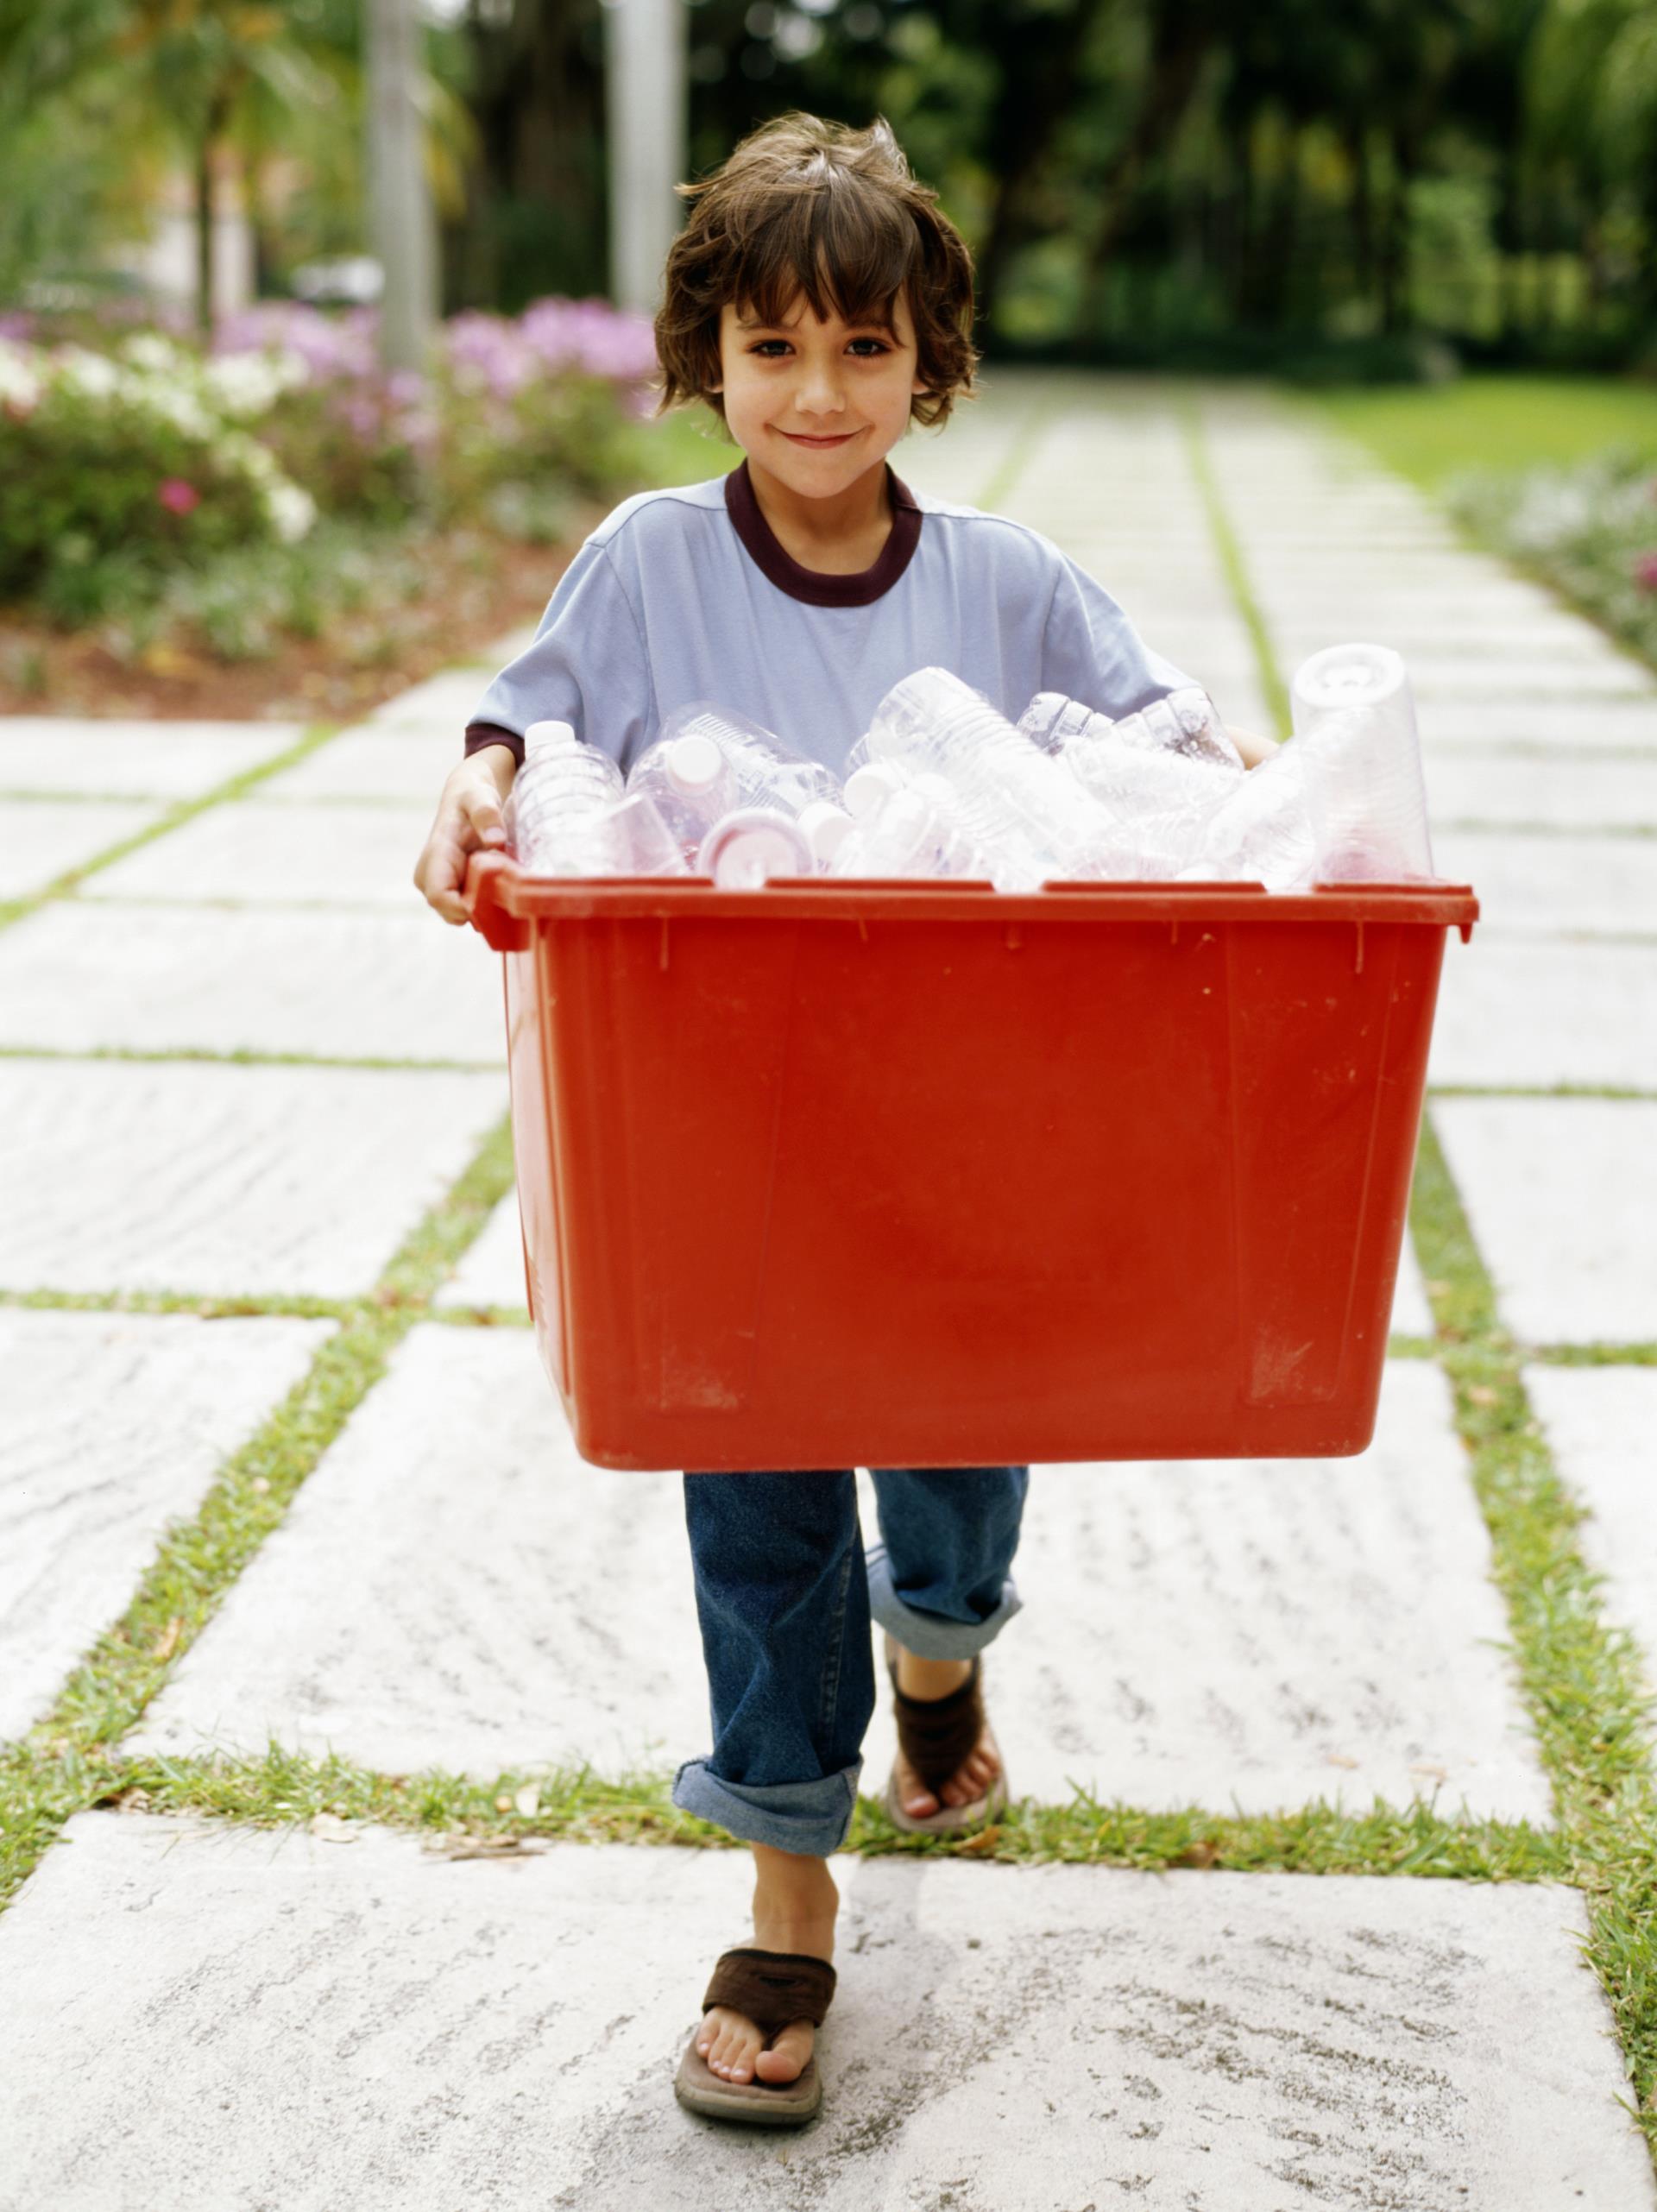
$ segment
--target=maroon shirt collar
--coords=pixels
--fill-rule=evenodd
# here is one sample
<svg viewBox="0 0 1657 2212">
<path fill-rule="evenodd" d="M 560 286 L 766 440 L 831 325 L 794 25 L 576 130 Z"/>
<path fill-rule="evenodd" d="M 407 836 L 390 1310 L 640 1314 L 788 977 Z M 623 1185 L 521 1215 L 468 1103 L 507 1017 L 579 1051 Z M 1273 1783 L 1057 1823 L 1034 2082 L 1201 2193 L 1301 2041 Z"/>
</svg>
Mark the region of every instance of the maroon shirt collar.
<svg viewBox="0 0 1657 2212">
<path fill-rule="evenodd" d="M 781 545 L 765 520 L 753 492 L 747 459 L 725 479 L 725 498 L 732 522 L 745 549 L 770 582 L 794 599 L 821 607 L 851 607 L 868 604 L 884 595 L 901 577 L 916 551 L 921 533 L 922 512 L 912 495 L 887 464 L 887 478 L 894 520 L 885 544 L 875 562 L 863 572 L 832 575 L 810 570 L 796 561 Z"/>
</svg>

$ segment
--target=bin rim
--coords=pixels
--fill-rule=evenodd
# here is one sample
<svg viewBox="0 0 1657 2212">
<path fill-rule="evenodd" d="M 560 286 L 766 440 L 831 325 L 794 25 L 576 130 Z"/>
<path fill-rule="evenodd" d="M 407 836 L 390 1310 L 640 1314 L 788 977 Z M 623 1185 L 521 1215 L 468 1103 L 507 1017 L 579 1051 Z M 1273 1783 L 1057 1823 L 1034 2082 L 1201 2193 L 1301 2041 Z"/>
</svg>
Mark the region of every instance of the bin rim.
<svg viewBox="0 0 1657 2212">
<path fill-rule="evenodd" d="M 1407 882 L 1320 885 L 1309 892 L 1273 894 L 1254 883 L 1050 882 L 1037 892 L 1013 894 L 967 880 L 808 878 L 775 879 L 757 890 L 723 891 L 704 878 L 537 879 L 526 874 L 507 854 L 490 850 L 470 855 L 463 898 L 470 921 L 498 950 L 523 948 L 526 924 L 539 920 L 715 918 L 723 921 L 774 919 L 983 921 L 1024 923 L 1089 919 L 1169 923 L 1265 921 L 1403 923 L 1457 928 L 1465 941 L 1481 910 L 1471 885 L 1435 879 Z"/>
</svg>

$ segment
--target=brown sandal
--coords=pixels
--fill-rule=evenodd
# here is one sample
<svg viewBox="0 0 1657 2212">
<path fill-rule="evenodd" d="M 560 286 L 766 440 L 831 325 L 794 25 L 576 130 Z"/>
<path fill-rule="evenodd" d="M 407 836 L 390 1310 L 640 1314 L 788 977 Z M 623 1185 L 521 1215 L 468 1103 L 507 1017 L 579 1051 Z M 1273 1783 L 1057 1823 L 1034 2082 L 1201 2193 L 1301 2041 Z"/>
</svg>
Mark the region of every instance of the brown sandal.
<svg viewBox="0 0 1657 2212">
<path fill-rule="evenodd" d="M 936 1796 L 986 1734 L 999 1763 L 1001 1755 L 992 1730 L 987 1731 L 982 1695 L 981 1657 L 974 1655 L 969 1677 L 957 1690 L 937 1700 L 909 1698 L 898 1686 L 894 1639 L 887 1635 L 885 1651 L 900 1750 L 923 1787 Z M 906 1832 L 946 1835 L 967 1831 L 985 1823 L 1008 1802 L 1004 1766 L 982 1797 L 960 1807 L 941 1804 L 936 1814 L 917 1818 L 903 1809 L 895 1764 L 885 1790 L 885 1810 L 895 1825 Z"/>
<path fill-rule="evenodd" d="M 802 2018 L 820 2027 L 835 1993 L 836 1970 L 829 1962 L 808 1955 L 780 1953 L 757 1948 L 740 1947 L 725 1951 L 716 1963 L 702 2001 L 702 2014 L 715 2005 L 733 2009 L 756 2023 L 770 2043 L 783 2028 Z M 682 2057 L 674 2086 L 677 2099 L 689 2109 L 710 2116 L 765 2125 L 799 2125 L 813 2118 L 822 2103 L 822 2090 L 815 2050 L 797 2079 L 786 2083 L 733 2083 L 714 2074 L 698 2049 L 700 2020 Z"/>
</svg>

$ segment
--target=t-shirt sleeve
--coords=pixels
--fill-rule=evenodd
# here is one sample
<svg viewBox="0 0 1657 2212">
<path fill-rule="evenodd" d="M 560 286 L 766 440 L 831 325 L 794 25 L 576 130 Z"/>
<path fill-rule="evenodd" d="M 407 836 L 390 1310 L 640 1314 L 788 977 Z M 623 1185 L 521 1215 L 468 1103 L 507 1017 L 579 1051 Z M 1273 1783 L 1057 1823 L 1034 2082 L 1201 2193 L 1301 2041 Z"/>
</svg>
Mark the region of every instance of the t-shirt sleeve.
<svg viewBox="0 0 1657 2212">
<path fill-rule="evenodd" d="M 537 720 L 567 721 L 580 737 L 627 766 L 646 740 L 654 721 L 654 702 L 648 659 L 639 618 L 603 544 L 588 540 L 555 589 L 532 643 L 495 677 L 467 722 L 467 753 L 505 739 L 522 762 L 522 734 Z"/>
<path fill-rule="evenodd" d="M 1173 691 L 1192 687 L 1195 680 L 1149 646 L 1141 638 L 1120 605 L 1084 570 L 1055 548 L 1059 566 L 1043 640 L 1043 690 L 1062 693 L 1117 720 Z"/>
</svg>

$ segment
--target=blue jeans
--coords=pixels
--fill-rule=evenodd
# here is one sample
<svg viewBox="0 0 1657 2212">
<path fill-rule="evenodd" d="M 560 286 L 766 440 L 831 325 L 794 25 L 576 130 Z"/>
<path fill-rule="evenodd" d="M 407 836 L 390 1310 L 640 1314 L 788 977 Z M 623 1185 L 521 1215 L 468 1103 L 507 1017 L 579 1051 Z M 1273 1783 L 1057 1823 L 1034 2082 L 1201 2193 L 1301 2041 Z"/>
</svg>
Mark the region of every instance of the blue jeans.
<svg viewBox="0 0 1657 2212">
<path fill-rule="evenodd" d="M 875 1706 L 871 1618 L 917 1655 L 939 1659 L 968 1658 L 992 1640 L 1021 1604 L 1008 1571 L 1016 1550 L 1030 1471 L 1018 1466 L 942 1470 L 872 1470 L 882 1541 L 864 1555 L 854 1475 L 850 1471 L 686 1473 L 684 1486 L 698 1613 L 709 1686 L 714 1746 L 711 1758 L 684 1762 L 675 1774 L 671 1802 L 744 1839 L 802 1854 L 828 1856 L 846 1840 L 854 1807 L 864 1735 Z"/>
</svg>

